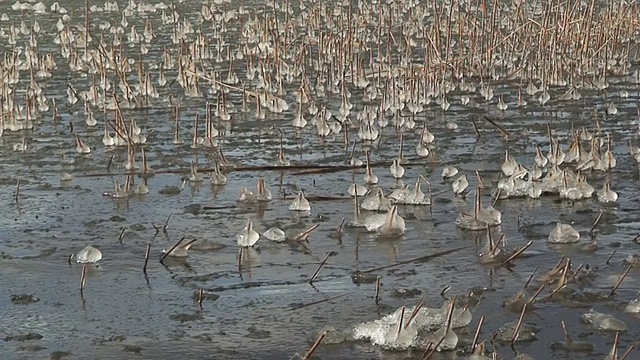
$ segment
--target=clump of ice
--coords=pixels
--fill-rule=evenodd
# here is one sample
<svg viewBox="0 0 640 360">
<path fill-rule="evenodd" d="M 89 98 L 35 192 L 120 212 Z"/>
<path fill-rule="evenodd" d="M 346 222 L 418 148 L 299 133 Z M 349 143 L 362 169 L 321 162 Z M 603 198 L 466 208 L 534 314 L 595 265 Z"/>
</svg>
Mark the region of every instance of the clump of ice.
<svg viewBox="0 0 640 360">
<path fill-rule="evenodd" d="M 424 339 L 419 337 L 418 333 L 422 331 L 432 332 L 428 337 L 429 339 L 434 336 L 433 332 L 441 329 L 446 325 L 447 310 L 450 304 L 446 303 L 442 308 L 434 308 L 422 307 L 406 328 L 405 327 L 415 307 L 409 307 L 404 310 L 403 326 L 398 335 L 398 327 L 402 311 L 402 308 L 397 309 L 396 311 L 377 320 L 356 325 L 352 330 L 351 335 L 355 340 L 364 340 L 369 341 L 374 345 L 381 346 L 382 348 L 394 350 L 405 350 L 411 347 L 424 347 L 426 343 Z M 472 319 L 471 313 L 468 308 L 454 309 L 451 322 L 451 329 L 460 328 L 468 325 Z M 438 350 L 446 350 L 454 348 L 456 345 L 444 347 L 441 345 Z"/>
<path fill-rule="evenodd" d="M 622 321 L 616 318 L 611 315 L 597 312 L 590 308 L 590 311 L 582 315 L 582 319 L 593 326 L 595 328 L 599 330 L 606 331 L 627 331 L 628 329 L 627 325 Z"/>
<path fill-rule="evenodd" d="M 270 227 L 263 235 L 264 237 L 272 241 L 277 242 L 283 242 L 286 240 L 286 236 L 283 230 L 280 229 L 276 227 Z"/>
<path fill-rule="evenodd" d="M 403 309 L 399 308 L 394 313 L 384 316 L 383 318 L 369 322 L 359 324 L 354 327 L 352 333 L 353 338 L 357 340 L 369 340 L 373 345 L 377 345 L 386 349 L 401 350 L 405 350 L 415 345 L 417 339 L 419 324 L 414 318 L 405 329 L 405 324 L 408 322 L 412 309 L 404 309 L 404 316 L 402 316 Z M 403 318 L 402 327 L 399 331 L 401 317 Z"/>
<path fill-rule="evenodd" d="M 367 231 L 374 232 L 381 228 L 384 224 L 387 218 L 387 214 L 386 213 L 384 214 L 378 214 L 372 215 L 366 218 L 364 222 L 364 226 L 366 227 Z"/>
<path fill-rule="evenodd" d="M 79 263 L 96 263 L 102 259 L 102 255 L 101 251 L 96 248 L 92 246 L 88 245 L 76 254 L 76 261 Z"/>
<path fill-rule="evenodd" d="M 554 244 L 562 244 L 577 243 L 580 239 L 580 235 L 570 224 L 557 223 L 556 227 L 553 229 L 548 238 L 548 242 Z"/>
<path fill-rule="evenodd" d="M 439 330 L 434 333 L 429 334 L 425 342 L 429 344 L 438 344 L 436 350 L 439 351 L 446 351 L 453 350 L 457 347 L 458 341 L 458 337 L 455 333 L 451 328 L 447 329 L 446 325 L 443 325 Z"/>
</svg>

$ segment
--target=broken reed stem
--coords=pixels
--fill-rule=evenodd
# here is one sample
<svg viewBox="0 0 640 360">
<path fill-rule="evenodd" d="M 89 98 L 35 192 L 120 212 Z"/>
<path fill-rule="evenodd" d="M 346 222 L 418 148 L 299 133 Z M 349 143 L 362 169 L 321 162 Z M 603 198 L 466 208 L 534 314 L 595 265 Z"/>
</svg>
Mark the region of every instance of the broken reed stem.
<svg viewBox="0 0 640 360">
<path fill-rule="evenodd" d="M 496 128 L 499 132 L 503 134 L 507 139 L 510 138 L 510 135 L 508 131 L 503 127 L 497 123 L 493 120 L 486 116 L 483 116 L 483 118 Z"/>
<path fill-rule="evenodd" d="M 444 336 L 435 344 L 431 343 L 428 343 L 424 353 L 423 352 L 422 360 L 428 360 L 434 355 L 438 348 L 444 340 L 446 336 Z"/>
<path fill-rule="evenodd" d="M 74 255 L 73 253 L 72 253 L 68 255 L 67 261 L 70 266 L 72 264 L 71 261 Z"/>
<path fill-rule="evenodd" d="M 329 253 L 327 253 L 325 257 L 317 269 L 309 280 L 309 284 L 312 284 L 313 282 L 328 259 L 332 254 L 330 251 Z"/>
<path fill-rule="evenodd" d="M 568 343 L 572 342 L 572 340 L 567 330 L 566 325 L 564 321 L 561 321 L 561 324 L 563 332 L 565 336 L 565 338 Z"/>
<path fill-rule="evenodd" d="M 168 255 L 184 241 L 186 237 L 182 237 L 171 249 L 164 254 L 160 260 L 161 263 L 165 260 Z"/>
<path fill-rule="evenodd" d="M 595 229 L 599 223 L 604 213 L 603 209 L 602 211 L 601 209 L 600 212 L 596 219 L 595 220 L 589 232 L 589 234 L 593 234 L 593 233 Z"/>
<path fill-rule="evenodd" d="M 547 298 L 550 299 L 557 293 L 562 290 L 566 288 L 567 286 L 567 284 L 565 284 L 559 283 L 558 287 L 556 288 L 551 292 Z"/>
<path fill-rule="evenodd" d="M 526 289 L 529 285 L 533 278 L 539 267 L 540 266 L 536 266 L 529 277 L 525 284 L 523 288 Z"/>
<path fill-rule="evenodd" d="M 561 268 L 562 263 L 566 260 L 566 256 L 563 255 L 558 262 L 554 267 L 553 269 L 556 269 Z"/>
<path fill-rule="evenodd" d="M 401 332 L 404 319 L 405 309 L 406 309 L 405 306 L 402 306 L 401 308 L 400 317 L 398 325 L 398 329 L 396 335 L 396 339 L 398 338 Z"/>
<path fill-rule="evenodd" d="M 470 352 L 474 352 L 477 345 L 477 344 L 481 330 L 482 327 L 485 320 L 485 316 L 482 316 L 480 319 L 476 330 L 474 336 L 471 346 Z"/>
<path fill-rule="evenodd" d="M 620 332 L 618 330 L 615 335 L 614 340 L 610 354 L 609 358 L 613 360 L 617 359 L 618 348 Z"/>
<path fill-rule="evenodd" d="M 192 76 L 196 76 L 202 79 L 215 84 L 219 86 L 225 87 L 231 90 L 234 90 L 259 99 L 260 93 L 253 91 L 251 91 L 231 85 L 225 83 L 205 75 L 188 70 L 185 70 L 186 73 Z M 282 100 L 280 98 L 269 94 L 272 99 Z"/>
<path fill-rule="evenodd" d="M 19 200 L 20 181 L 20 179 L 17 180 L 15 195 L 15 203 L 17 204 Z"/>
<path fill-rule="evenodd" d="M 115 156 L 115 154 L 112 154 L 110 158 L 107 165 L 106 170 L 108 173 L 109 171 L 111 166 L 114 158 Z"/>
<path fill-rule="evenodd" d="M 504 247 L 506 246 L 506 235 L 503 233 L 494 245 L 493 247 L 493 251 L 492 255 L 495 257 L 496 256 L 495 252 L 500 249 L 500 247 L 501 243 L 503 248 Z"/>
<path fill-rule="evenodd" d="M 571 263 L 571 259 L 567 259 L 565 265 L 562 269 L 562 274 L 558 283 L 558 285 L 551 293 L 548 297 L 549 299 L 551 298 L 557 293 L 567 287 L 568 281 L 566 277 L 570 268 Z"/>
<path fill-rule="evenodd" d="M 605 264 L 609 265 L 609 263 L 613 256 L 616 254 L 617 250 L 618 249 L 614 249 L 607 259 L 605 263 Z"/>
<path fill-rule="evenodd" d="M 375 295 L 375 304 L 378 305 L 379 305 L 379 301 L 380 299 L 379 294 L 380 296 L 381 282 L 381 276 L 377 276 L 376 280 Z"/>
<path fill-rule="evenodd" d="M 445 296 L 447 292 L 451 289 L 451 286 L 446 286 L 446 287 L 442 289 L 440 293 L 440 297 L 444 299 L 445 301 L 449 301 L 450 299 Z"/>
<path fill-rule="evenodd" d="M 198 300 L 197 300 L 200 307 L 202 307 L 203 302 L 205 298 L 205 292 L 204 288 L 201 288 L 198 293 Z"/>
<path fill-rule="evenodd" d="M 528 248 L 532 245 L 533 241 L 529 241 L 525 246 L 516 252 L 503 262 L 503 265 L 505 265 L 509 263 L 519 256 L 520 255 Z"/>
<path fill-rule="evenodd" d="M 422 256 L 415 258 L 398 262 L 391 264 L 378 267 L 362 271 L 360 273 L 369 273 L 390 268 L 415 262 L 425 261 L 443 256 L 469 248 L 470 246 L 461 247 L 443 251 L 433 254 Z"/>
<path fill-rule="evenodd" d="M 404 326 L 405 329 L 409 326 L 411 322 L 417 315 L 419 311 L 420 311 L 424 304 L 424 296 L 422 296 L 419 300 L 419 301 L 412 311 L 407 321 Z"/>
<path fill-rule="evenodd" d="M 346 218 L 342 218 L 341 222 L 336 232 L 336 235 L 337 237 L 341 237 L 343 233 L 344 227 L 346 220 Z"/>
<path fill-rule="evenodd" d="M 522 324 L 525 313 L 527 308 L 527 304 L 526 303 L 523 307 L 523 308 L 518 321 L 514 330 L 514 332 L 510 345 L 513 350 L 514 346 L 514 345 L 518 338 L 520 328 Z"/>
<path fill-rule="evenodd" d="M 86 274 L 87 264 L 83 264 L 81 275 L 81 281 L 80 288 L 81 294 L 84 290 L 86 279 Z"/>
<path fill-rule="evenodd" d="M 340 294 L 332 297 L 323 299 L 309 303 L 296 306 L 289 309 L 289 311 L 296 310 L 314 305 L 323 303 L 337 299 L 345 296 L 350 294 L 350 291 L 346 293 Z"/>
<path fill-rule="evenodd" d="M 360 165 L 327 165 L 309 164 L 307 165 L 300 165 L 278 166 L 274 165 L 258 166 L 249 166 L 227 167 L 223 169 L 223 173 L 238 172 L 252 172 L 275 171 L 281 172 L 290 171 L 290 175 L 298 175 L 321 174 L 352 170 L 362 169 L 366 168 L 366 164 Z M 179 168 L 181 169 L 157 170 L 154 172 L 157 174 L 188 174 L 191 168 Z M 73 175 L 76 177 L 109 177 L 114 176 L 114 173 L 85 173 Z M 421 158 L 407 158 L 407 163 L 403 163 L 404 167 L 417 166 L 423 166 L 424 164 Z M 387 162 L 370 163 L 370 167 L 380 168 L 390 166 Z M 199 168 L 197 172 L 208 173 L 215 172 L 216 168 Z M 138 176 L 139 172 L 128 171 L 117 175 L 126 176 Z"/>
<path fill-rule="evenodd" d="M 313 354 L 317 349 L 327 335 L 327 331 L 325 331 L 319 336 L 311 347 L 305 354 L 302 359 L 306 360 L 310 359 Z"/>
<path fill-rule="evenodd" d="M 168 217 L 163 227 L 163 232 L 165 232 L 166 234 L 169 224 L 169 222 L 173 214 L 172 212 Z"/>
<path fill-rule="evenodd" d="M 454 307 L 455 309 L 456 301 L 458 296 L 454 295 L 451 299 L 450 302 L 451 304 L 449 309 L 447 315 L 445 326 L 445 331 L 443 337 L 446 337 L 447 333 L 451 329 L 451 325 L 453 317 Z"/>
<path fill-rule="evenodd" d="M 494 199 L 493 198 L 492 207 L 495 207 L 500 198 L 502 190 L 503 189 L 499 188 Z"/>
<path fill-rule="evenodd" d="M 565 267 L 565 265 L 559 266 L 560 265 L 555 265 L 557 266 L 553 268 L 546 277 L 550 278 L 549 279 L 554 276 L 561 272 Z"/>
<path fill-rule="evenodd" d="M 613 287 L 609 294 L 611 296 L 613 296 L 615 292 L 621 284 L 630 271 L 632 267 L 632 265 L 629 265 Z"/>
<path fill-rule="evenodd" d="M 244 248 L 240 247 L 238 252 L 238 256 L 237 267 L 239 272 L 243 271 L 242 270 L 242 259 L 243 249 Z"/>
<path fill-rule="evenodd" d="M 144 261 L 143 269 L 143 273 L 146 274 L 147 274 L 147 267 L 150 254 L 151 244 L 147 244 Z"/>
<path fill-rule="evenodd" d="M 580 263 L 580 265 L 573 273 L 573 274 L 569 280 L 572 280 L 576 278 L 584 266 L 584 263 Z M 588 264 L 587 265 L 588 267 Z"/>
<path fill-rule="evenodd" d="M 631 353 L 635 348 L 635 345 L 632 344 L 623 355 L 619 360 L 625 360 Z"/>
<path fill-rule="evenodd" d="M 472 117 L 471 119 L 473 124 L 474 130 L 476 134 L 476 137 L 480 137 L 481 135 L 476 122 L 475 120 L 476 119 Z"/>
<path fill-rule="evenodd" d="M 568 283 L 567 276 L 571 267 L 571 261 L 572 260 L 568 259 L 563 270 L 560 280 L 558 288 L 559 289 L 567 285 Z"/>
<path fill-rule="evenodd" d="M 532 296 L 525 304 L 534 304 L 532 303 L 536 300 L 535 299 L 541 292 L 544 288 L 546 284 L 544 282 Z"/>
<path fill-rule="evenodd" d="M 118 238 L 118 242 L 119 244 L 123 244 L 122 240 L 124 236 L 124 234 L 126 230 L 126 229 L 127 228 L 123 227 L 122 226 L 121 231 Z"/>
<path fill-rule="evenodd" d="M 297 242 L 309 242 L 308 238 L 313 231 L 320 226 L 318 225 L 320 224 L 316 224 L 305 230 L 296 236 L 292 241 Z M 328 253 L 332 255 L 332 252 Z"/>
</svg>

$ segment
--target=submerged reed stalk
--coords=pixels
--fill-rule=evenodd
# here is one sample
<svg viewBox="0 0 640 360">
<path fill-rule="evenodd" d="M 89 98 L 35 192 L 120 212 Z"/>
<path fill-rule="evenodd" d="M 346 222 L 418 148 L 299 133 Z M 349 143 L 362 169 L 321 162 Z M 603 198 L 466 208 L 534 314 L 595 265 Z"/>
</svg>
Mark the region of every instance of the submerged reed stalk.
<svg viewBox="0 0 640 360">
<path fill-rule="evenodd" d="M 344 231 L 344 227 L 346 220 L 347 219 L 343 217 L 339 226 L 336 231 L 335 236 L 339 239 L 341 239 Z"/>
<path fill-rule="evenodd" d="M 147 272 L 147 267 L 150 254 L 151 244 L 147 244 L 144 258 L 143 271 L 143 272 L 146 276 Z"/>
<path fill-rule="evenodd" d="M 479 321 L 478 325 L 474 334 L 473 340 L 471 344 L 470 352 L 473 353 L 475 350 L 478 343 L 478 341 L 482 326 L 483 326 L 485 320 L 485 316 L 482 316 Z"/>
<path fill-rule="evenodd" d="M 202 307 L 203 302 L 205 299 L 205 292 L 204 288 L 201 288 L 198 292 L 197 300 L 200 307 Z"/>
<path fill-rule="evenodd" d="M 626 352 L 623 355 L 619 360 L 626 360 L 629 355 L 635 350 L 635 345 L 633 344 L 631 345 L 630 345 Z"/>
<path fill-rule="evenodd" d="M 400 334 L 403 327 L 404 318 L 405 312 L 405 306 L 402 306 L 401 308 L 400 317 L 398 323 L 398 329 L 396 335 L 396 339 L 398 338 Z"/>
<path fill-rule="evenodd" d="M 569 279 L 570 281 L 575 279 L 580 273 L 585 266 L 584 262 L 583 264 L 582 262 L 576 269 L 573 273 L 570 279 Z"/>
<path fill-rule="evenodd" d="M 328 252 L 325 257 L 317 269 L 311 277 L 308 282 L 310 283 L 308 284 L 313 284 L 314 281 L 317 276 L 322 268 L 325 264 L 327 262 L 328 258 L 334 254 L 333 252 Z"/>
<path fill-rule="evenodd" d="M 17 180 L 17 181 L 15 193 L 15 203 L 18 204 L 19 200 L 20 183 L 20 179 Z"/>
<path fill-rule="evenodd" d="M 115 159 L 115 154 L 112 154 L 110 158 L 109 159 L 108 163 L 106 167 L 106 171 L 109 172 L 110 170 L 110 168 L 113 162 L 114 157 Z"/>
<path fill-rule="evenodd" d="M 481 136 L 481 134 L 478 127 L 474 117 L 471 118 L 475 133 L 477 138 L 480 138 Z"/>
<path fill-rule="evenodd" d="M 422 296 L 412 311 L 407 321 L 404 326 L 405 329 L 409 326 L 412 320 L 417 316 L 419 312 L 422 308 L 424 304 L 424 297 Z"/>
<path fill-rule="evenodd" d="M 312 302 L 295 306 L 291 307 L 289 311 L 293 310 L 297 310 L 303 308 L 309 307 L 310 306 L 319 304 L 327 302 L 346 296 L 350 294 L 350 292 L 346 293 L 345 293 L 337 295 L 332 297 L 326 298 Z"/>
<path fill-rule="evenodd" d="M 86 278 L 87 264 L 83 264 L 81 275 L 80 286 L 80 291 L 83 292 L 84 290 Z"/>
<path fill-rule="evenodd" d="M 591 228 L 590 229 L 589 234 L 593 234 L 593 233 L 595 229 L 598 225 L 604 213 L 604 211 L 602 210 L 600 210 L 599 214 L 595 220 Z"/>
<path fill-rule="evenodd" d="M 527 309 L 527 304 L 524 304 L 524 305 L 514 331 L 510 345 L 511 348 L 514 349 L 514 345 L 517 340 L 519 336 L 519 332 L 524 318 L 525 313 Z"/>
<path fill-rule="evenodd" d="M 609 295 L 612 296 L 616 293 L 615 292 L 621 284 L 622 282 L 626 277 L 630 271 L 633 265 L 629 265 L 624 272 L 617 281 L 610 292 Z"/>
<path fill-rule="evenodd" d="M 325 331 L 318 337 L 311 347 L 305 354 L 302 359 L 307 360 L 311 358 L 313 354 L 317 349 L 320 345 L 328 333 Z"/>
<path fill-rule="evenodd" d="M 511 134 L 502 126 L 492 119 L 487 116 L 483 116 L 483 118 L 496 128 L 505 138 L 505 139 L 509 140 L 511 138 Z"/>
<path fill-rule="evenodd" d="M 508 264 L 514 260 L 520 255 L 528 248 L 533 244 L 533 241 L 529 241 L 526 245 L 517 251 L 507 259 L 503 262 L 503 266 L 504 265 Z"/>
<path fill-rule="evenodd" d="M 529 285 L 538 269 L 539 269 L 539 265 L 537 265 L 534 269 L 525 283 L 524 287 L 522 288 L 526 289 Z"/>
<path fill-rule="evenodd" d="M 122 242 L 126 229 L 127 228 L 123 227 L 122 226 L 121 231 L 118 238 L 118 242 L 119 244 L 123 244 L 123 240 Z"/>
<path fill-rule="evenodd" d="M 166 220 L 163 227 L 163 232 L 166 233 L 169 226 L 169 223 L 173 214 L 174 213 L 171 213 Z"/>
<path fill-rule="evenodd" d="M 546 283 L 542 283 L 538 289 L 525 304 L 525 305 L 529 304 L 529 305 L 534 303 L 535 300 L 539 295 L 547 284 Z"/>
<path fill-rule="evenodd" d="M 608 359 L 615 360 L 617 360 L 618 356 L 617 357 L 619 342 L 620 332 L 616 332 L 615 334 L 614 341 L 612 345 L 612 348 L 609 354 Z"/>
<path fill-rule="evenodd" d="M 170 250 L 163 254 L 163 255 L 160 260 L 160 263 L 162 263 L 172 252 L 174 250 L 184 241 L 186 237 L 182 237 Z"/>
<path fill-rule="evenodd" d="M 429 342 L 426 347 L 424 352 L 423 353 L 421 360 L 429 360 L 435 353 L 440 345 L 445 339 L 444 335 L 440 340 L 436 343 Z"/>
</svg>

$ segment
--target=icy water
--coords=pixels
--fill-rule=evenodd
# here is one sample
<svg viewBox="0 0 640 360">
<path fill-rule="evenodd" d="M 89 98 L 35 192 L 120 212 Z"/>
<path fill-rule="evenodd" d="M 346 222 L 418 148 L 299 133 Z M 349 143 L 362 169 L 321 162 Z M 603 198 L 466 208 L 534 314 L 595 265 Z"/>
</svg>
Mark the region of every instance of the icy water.
<svg viewBox="0 0 640 360">
<path fill-rule="evenodd" d="M 334 236 L 342 218 L 353 218 L 353 202 L 347 190 L 354 181 L 362 183 L 363 169 L 315 173 L 308 170 L 250 170 L 255 167 L 272 165 L 278 157 L 279 137 L 274 127 L 283 130 L 285 154 L 294 165 L 347 165 L 352 144 L 344 145 L 342 134 L 319 138 L 311 125 L 300 131 L 290 126 L 296 114 L 294 88 L 285 97 L 292 109 L 256 121 L 254 111 L 241 113 L 242 96 L 232 91 L 227 97 L 235 104 L 230 121 L 215 120 L 216 129 L 225 131 L 220 143 L 229 164 L 227 185 L 189 184 L 181 191 L 182 179 L 195 159 L 203 169 L 211 167 L 215 150 L 190 147 L 195 111 L 203 118 L 207 99 L 215 103 L 216 95 L 183 99 L 181 133 L 184 145 L 172 145 L 175 122 L 166 96 L 181 94 L 173 70 L 166 71 L 168 85 L 157 88 L 161 98 L 152 100 L 151 109 L 123 111 L 125 119 L 134 119 L 149 137 L 145 148 L 150 166 L 159 173 L 147 180 L 150 193 L 116 200 L 103 194 L 113 190 L 114 178 L 124 183 L 126 148 L 108 149 L 101 144 L 105 117 L 95 108 L 96 127 L 87 127 L 81 101 L 72 106 L 67 102 L 66 85 L 86 92 L 92 78 L 70 70 L 53 41 L 57 17 L 18 11 L 2 2 L 0 10 L 11 18 L 0 25 L 6 33 L 10 25 L 38 21 L 43 33 L 37 36 L 41 53 L 53 52 L 58 66 L 50 79 L 38 79 L 45 95 L 58 101 L 62 119 L 51 120 L 52 109 L 40 115 L 33 130 L 5 131 L 0 140 L 0 199 L 2 206 L 0 245 L 0 325 L 0 357 L 8 359 L 62 358 L 67 359 L 183 358 L 286 359 L 296 353 L 304 353 L 324 326 L 345 330 L 394 311 L 401 306 L 413 306 L 423 294 L 428 307 L 441 307 L 440 291 L 450 285 L 451 293 L 466 294 L 469 289 L 486 288 L 469 326 L 458 333 L 468 344 L 481 315 L 486 317 L 480 340 L 487 340 L 504 323 L 518 320 L 519 313 L 503 308 L 500 303 L 520 290 L 535 267 L 547 272 L 565 254 L 575 264 L 586 263 L 598 268 L 597 275 L 581 292 L 607 294 L 625 267 L 622 260 L 638 251 L 638 244 L 631 241 L 640 232 L 638 166 L 629 153 L 628 140 L 636 141 L 638 92 L 635 77 L 610 78 L 607 91 L 583 90 L 580 101 L 555 102 L 565 89 L 549 89 L 552 101 L 544 107 L 524 94 L 530 105 L 516 109 L 517 83 L 496 84 L 494 101 L 487 103 L 476 93 L 472 99 L 479 107 L 461 106 L 457 90 L 450 95 L 451 108 L 444 113 L 435 103 L 414 117 L 417 128 L 404 131 L 406 166 L 405 183 L 413 183 L 422 174 L 432 183 L 434 206 L 400 206 L 407 228 L 405 235 L 392 239 L 378 239 L 363 229 L 347 227 L 341 237 Z M 504 233 L 511 247 L 534 243 L 512 268 L 485 266 L 477 259 L 486 233 L 461 230 L 455 226 L 455 217 L 472 207 L 472 199 L 455 198 L 449 181 L 440 179 L 443 165 L 455 165 L 475 187 L 475 170 L 479 170 L 487 186 L 497 181 L 506 149 L 527 167 L 532 164 L 536 145 L 548 150 L 547 123 L 566 149 L 570 128 L 594 127 L 593 112 L 597 111 L 602 133 L 610 133 L 617 166 L 611 173 L 589 172 L 589 182 L 598 191 L 607 178 L 621 197 L 615 205 L 602 205 L 594 198 L 573 203 L 556 198 L 500 200 L 495 207 L 503 213 L 502 225 L 494 230 L 495 239 Z M 539 359 L 574 359 L 576 354 L 552 350 L 550 344 L 562 339 L 561 319 L 565 321 L 573 338 L 593 342 L 595 351 L 578 355 L 585 359 L 603 359 L 610 350 L 615 334 L 597 331 L 580 321 L 580 315 L 592 308 L 623 320 L 630 329 L 620 336 L 622 352 L 640 338 L 639 318 L 621 311 L 640 289 L 639 271 L 633 268 L 614 296 L 596 301 L 540 303 L 524 320 L 541 328 L 536 341 L 515 344 L 517 349 Z M 322 344 L 314 355 L 322 359 L 420 359 L 421 351 L 388 352 L 364 342 Z M 260 233 L 276 225 L 292 236 L 315 224 L 320 224 L 307 243 L 273 243 L 262 237 L 257 248 L 245 250 L 239 271 L 236 237 L 249 218 Z M 373 168 L 386 192 L 399 185 L 388 170 L 399 149 L 399 132 L 391 125 L 383 129 L 370 161 L 386 165 Z M 575 246 L 550 246 L 545 239 L 558 221 L 573 224 L 586 244 L 591 226 L 601 209 L 605 212 L 596 230 L 599 247 L 596 252 L 582 252 Z M 173 26 L 162 26 L 157 12 L 128 18 L 141 32 L 147 19 L 153 23 L 157 38 L 142 60 L 156 78 L 163 46 L 175 46 L 168 41 Z M 351 274 L 450 250 L 448 254 L 372 272 L 382 277 L 381 305 L 374 302 L 375 283 L 353 281 Z M 235 201 L 242 187 L 254 188 L 262 176 L 275 198 L 266 205 L 240 205 Z M 104 260 L 87 268 L 85 289 L 80 291 L 81 266 L 66 259 L 89 244 L 101 249 Z M 430 130 L 435 136 L 434 159 L 427 161 L 414 156 L 421 124 L 428 117 Z M 159 261 L 162 251 L 184 237 L 197 240 L 188 258 Z M 287 209 L 297 190 L 303 189 L 311 203 L 311 214 L 297 214 Z M 195 22 L 201 4 L 176 4 L 179 14 Z M 86 155 L 77 154 L 69 123 L 93 152 Z M 95 23 L 120 22 L 120 13 L 93 13 Z M 339 94 L 316 101 L 336 114 L 340 106 Z M 508 142 L 482 116 L 496 119 L 512 136 Z M 311 287 L 307 282 L 327 253 L 334 252 Z M 38 300 L 27 304 L 12 303 L 12 295 L 31 294 Z M 362 110 L 362 90 L 351 90 L 354 110 Z M 16 97 L 21 100 L 30 74 L 23 70 Z M 501 93 L 511 108 L 501 113 L 494 104 Z M 152 245 L 146 277 L 142 270 L 147 243 Z M 498 345 L 498 351 L 506 360 L 514 356 L 508 345 Z M 606 116 L 606 103 L 616 103 L 618 114 Z M 194 294 L 204 288 L 207 297 L 199 307 Z M 434 355 L 437 360 L 459 358 L 454 352 Z M 71 21 L 81 25 L 85 16 L 76 10 Z M 61 183 L 61 172 L 69 172 L 75 179 Z M 30 38 L 21 34 L 15 46 L 24 46 Z M 123 49 L 137 59 L 138 46 Z M 152 223 L 161 228 L 170 215 L 167 230 L 156 232 Z M 485 205 L 491 203 L 490 190 L 482 192 Z M 475 118 L 482 136 L 477 137 L 471 119 Z M 16 144 L 28 144 L 25 152 L 14 151 Z M 13 46 L 2 40 L 3 52 L 11 52 Z M 456 122 L 457 130 L 447 129 L 448 122 Z M 626 99 L 619 96 L 622 90 L 630 92 Z M 365 160 L 360 146 L 355 155 Z M 349 130 L 353 142 L 357 128 Z M 21 180 L 16 202 L 16 183 Z"/>
</svg>

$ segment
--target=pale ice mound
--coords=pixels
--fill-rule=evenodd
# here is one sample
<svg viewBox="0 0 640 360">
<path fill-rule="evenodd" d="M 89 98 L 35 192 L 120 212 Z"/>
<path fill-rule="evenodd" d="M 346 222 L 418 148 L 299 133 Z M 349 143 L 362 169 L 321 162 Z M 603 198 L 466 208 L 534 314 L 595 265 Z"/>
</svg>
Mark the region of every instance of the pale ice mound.
<svg viewBox="0 0 640 360">
<path fill-rule="evenodd" d="M 236 235 L 237 244 L 241 247 L 251 247 L 256 244 L 260 237 L 259 233 L 253 229 L 251 220 L 247 220 L 246 224 L 244 228 L 240 233 Z"/>
<path fill-rule="evenodd" d="M 554 244 L 567 244 L 579 242 L 580 238 L 580 234 L 569 224 L 557 223 L 555 228 L 551 232 L 548 238 L 548 242 Z"/>
<path fill-rule="evenodd" d="M 386 349 L 404 350 L 416 345 L 418 341 L 417 337 L 420 324 L 414 318 L 405 329 L 405 325 L 409 319 L 412 309 L 405 308 L 402 328 L 398 332 L 402 309 L 401 307 L 393 313 L 385 316 L 381 319 L 356 325 L 352 331 L 352 337 L 356 340 L 368 340 L 374 345 L 380 346 Z"/>
<path fill-rule="evenodd" d="M 277 242 L 283 242 L 286 240 L 286 236 L 283 230 L 280 229 L 276 227 L 270 227 L 263 235 L 264 237 L 272 241 Z"/>
<path fill-rule="evenodd" d="M 593 326 L 595 328 L 599 330 L 606 331 L 621 331 L 619 332 L 627 331 L 628 329 L 627 325 L 622 321 L 616 318 L 611 315 L 597 312 L 590 308 L 590 311 L 582 315 L 582 319 Z"/>
<path fill-rule="evenodd" d="M 409 326 L 405 327 L 415 307 L 405 308 L 402 329 L 398 332 L 400 317 L 401 319 L 402 308 L 398 309 L 394 312 L 381 318 L 381 319 L 363 323 L 357 325 L 352 329 L 351 334 L 354 340 L 365 340 L 386 349 L 397 350 L 405 350 L 411 347 L 416 347 L 423 348 L 426 344 L 425 339 L 419 336 L 419 332 L 426 331 L 433 332 L 442 328 L 446 321 L 448 304 L 440 308 L 432 308 L 422 307 L 414 318 L 409 324 Z M 451 329 L 460 328 L 466 326 L 470 323 L 472 317 L 470 311 L 466 308 L 454 309 L 451 324 Z"/>
<path fill-rule="evenodd" d="M 76 254 L 76 259 L 77 263 L 94 263 L 100 261 L 102 258 L 102 254 L 100 250 L 89 245 L 88 245 Z"/>
<path fill-rule="evenodd" d="M 387 218 L 387 214 L 376 214 L 370 216 L 366 218 L 364 222 L 364 226 L 366 227 L 367 231 L 374 232 L 381 228 L 384 224 Z"/>
</svg>

